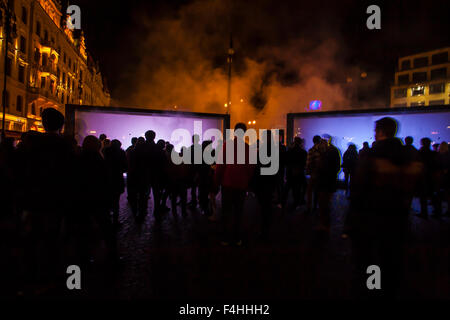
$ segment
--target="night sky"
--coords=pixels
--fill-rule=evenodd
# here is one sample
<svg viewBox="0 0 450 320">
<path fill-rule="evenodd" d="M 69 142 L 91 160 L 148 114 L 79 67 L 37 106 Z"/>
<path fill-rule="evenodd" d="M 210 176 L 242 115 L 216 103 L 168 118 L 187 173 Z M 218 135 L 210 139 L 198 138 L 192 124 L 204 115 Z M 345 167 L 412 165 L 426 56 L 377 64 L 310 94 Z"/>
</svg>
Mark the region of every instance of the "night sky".
<svg viewBox="0 0 450 320">
<path fill-rule="evenodd" d="M 258 62 L 273 58 L 264 48 L 283 48 L 294 39 L 301 39 L 299 53 L 311 50 L 328 39 L 334 39 L 338 45 L 336 51 L 344 68 L 357 67 L 371 75 L 377 74 L 377 83 L 374 95 L 388 103 L 389 89 L 398 56 L 449 46 L 449 1 L 387 1 L 383 3 L 372 1 L 269 1 L 265 0 L 253 1 L 205 1 L 170 0 L 142 1 L 132 0 L 124 1 L 78 0 L 70 3 L 79 5 L 82 13 L 82 27 L 85 31 L 88 49 L 100 65 L 116 104 L 142 104 L 138 98 L 137 83 L 147 82 L 146 73 L 150 84 L 156 80 L 149 78 L 156 65 L 175 64 L 177 60 L 166 58 L 171 45 L 147 45 L 149 34 L 164 35 L 165 21 L 179 21 L 192 36 L 207 39 L 205 48 L 196 48 L 205 60 L 209 60 L 212 67 L 226 70 L 226 52 L 231 30 L 236 49 L 235 72 L 245 74 L 243 65 L 246 57 Z M 366 25 L 366 7 L 374 3 L 381 7 L 381 30 L 367 30 Z M 276 68 L 266 74 L 272 75 L 275 71 L 279 83 L 289 85 L 290 81 L 301 81 L 296 74 L 285 67 L 286 61 L 275 61 Z M 329 81 L 340 83 L 346 76 L 341 69 L 336 69 L 327 75 Z M 178 56 L 189 55 L 189 50 L 176 51 Z M 141 72 L 144 65 L 148 72 Z"/>
</svg>

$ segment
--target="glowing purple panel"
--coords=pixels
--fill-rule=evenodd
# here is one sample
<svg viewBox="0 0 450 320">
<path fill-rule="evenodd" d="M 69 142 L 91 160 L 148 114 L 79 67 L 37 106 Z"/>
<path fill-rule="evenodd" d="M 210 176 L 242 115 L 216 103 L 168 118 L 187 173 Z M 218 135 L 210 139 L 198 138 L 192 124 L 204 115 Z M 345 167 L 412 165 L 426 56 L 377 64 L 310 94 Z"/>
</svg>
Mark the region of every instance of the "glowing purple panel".
<svg viewBox="0 0 450 320">
<path fill-rule="evenodd" d="M 102 133 L 106 134 L 109 139 L 117 139 L 122 142 L 122 148 L 127 148 L 131 143 L 131 138 L 144 136 L 146 130 L 152 130 L 156 132 L 156 137 L 155 141 L 162 139 L 176 145 L 179 141 L 171 141 L 171 135 L 174 130 L 180 128 L 188 130 L 192 135 L 194 132 L 194 121 L 201 121 L 202 133 L 209 129 L 215 128 L 222 131 L 223 121 L 219 118 L 214 118 L 190 116 L 182 115 L 178 116 L 159 114 L 145 113 L 141 114 L 131 113 L 123 113 L 99 111 L 81 111 L 77 110 L 75 113 L 75 137 L 80 144 L 87 135 L 94 135 L 98 137 Z"/>
<path fill-rule="evenodd" d="M 294 136 L 299 136 L 305 139 L 305 146 L 307 150 L 313 146 L 312 140 L 314 135 L 319 135 L 330 134 L 333 138 L 333 144 L 343 153 L 347 148 L 349 143 L 353 143 L 357 146 L 358 150 L 362 148 L 363 141 L 367 141 L 371 145 L 374 141 L 374 125 L 375 121 L 383 117 L 388 116 L 397 120 L 398 124 L 398 129 L 397 136 L 403 140 L 407 136 L 412 136 L 414 139 L 414 144 L 416 148 L 420 148 L 420 139 L 424 137 L 429 137 L 435 144 L 444 141 L 450 142 L 450 112 L 425 112 L 421 113 L 399 114 L 377 114 L 349 115 L 335 116 L 337 115 L 320 115 L 320 113 L 311 117 L 299 117 L 294 118 Z"/>
</svg>

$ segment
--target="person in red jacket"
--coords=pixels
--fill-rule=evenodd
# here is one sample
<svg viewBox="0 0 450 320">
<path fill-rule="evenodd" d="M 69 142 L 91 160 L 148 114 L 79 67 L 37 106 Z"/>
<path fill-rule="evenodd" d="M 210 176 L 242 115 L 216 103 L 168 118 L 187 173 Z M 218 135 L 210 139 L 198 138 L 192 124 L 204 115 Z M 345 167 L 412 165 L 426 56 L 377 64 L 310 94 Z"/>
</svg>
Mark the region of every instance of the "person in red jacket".
<svg viewBox="0 0 450 320">
<path fill-rule="evenodd" d="M 249 163 L 249 157 L 250 147 L 243 139 L 244 134 L 247 129 L 244 123 L 237 123 L 235 127 L 235 136 L 233 140 L 228 140 L 223 144 L 221 152 L 218 159 L 223 159 L 223 163 L 218 163 L 216 168 L 215 177 L 215 181 L 216 185 L 221 187 L 222 199 L 222 208 L 223 238 L 222 245 L 228 245 L 232 243 L 239 246 L 243 244 L 240 233 L 240 228 L 244 204 L 247 190 L 254 171 L 255 165 Z M 245 157 L 245 163 L 241 164 L 238 163 L 238 144 L 244 143 Z M 226 152 L 227 148 L 232 150 L 230 144 L 234 144 L 234 158 L 232 163 L 227 162 Z"/>
</svg>

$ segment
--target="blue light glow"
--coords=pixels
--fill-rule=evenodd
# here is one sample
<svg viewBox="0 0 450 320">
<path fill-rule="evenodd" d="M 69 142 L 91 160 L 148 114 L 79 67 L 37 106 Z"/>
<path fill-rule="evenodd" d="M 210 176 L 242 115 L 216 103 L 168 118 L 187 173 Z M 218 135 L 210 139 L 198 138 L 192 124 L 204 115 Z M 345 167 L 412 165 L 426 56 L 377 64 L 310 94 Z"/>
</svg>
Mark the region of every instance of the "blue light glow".
<svg viewBox="0 0 450 320">
<path fill-rule="evenodd" d="M 374 131 L 375 121 L 383 117 L 388 116 L 397 120 L 398 124 L 397 136 L 403 140 L 406 136 L 412 136 L 414 140 L 414 146 L 420 149 L 420 139 L 424 137 L 430 138 L 433 143 L 439 143 L 445 141 L 450 142 L 450 112 L 429 112 L 396 114 L 388 112 L 384 113 L 355 115 L 357 114 L 341 115 L 321 115 L 321 113 L 316 113 L 311 117 L 304 117 L 298 116 L 294 118 L 294 132 L 300 137 L 305 139 L 305 147 L 308 151 L 313 145 L 312 139 L 314 135 L 319 135 L 328 134 L 332 136 L 333 144 L 339 149 L 342 155 L 346 150 L 350 142 L 357 146 L 358 150 L 362 148 L 363 141 L 367 141 L 371 145 L 374 141 Z"/>
<path fill-rule="evenodd" d="M 314 100 L 310 102 L 309 107 L 310 110 L 320 110 L 321 108 L 322 102 L 319 100 Z"/>
</svg>

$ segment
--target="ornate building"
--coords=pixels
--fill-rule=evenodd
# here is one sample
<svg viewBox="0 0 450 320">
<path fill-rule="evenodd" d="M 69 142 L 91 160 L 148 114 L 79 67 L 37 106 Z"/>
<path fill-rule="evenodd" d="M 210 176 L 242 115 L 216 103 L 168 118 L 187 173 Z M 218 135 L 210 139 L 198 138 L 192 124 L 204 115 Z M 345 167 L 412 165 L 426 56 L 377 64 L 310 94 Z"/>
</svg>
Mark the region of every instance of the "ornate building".
<svg viewBox="0 0 450 320">
<path fill-rule="evenodd" d="M 59 0 L 13 0 L 13 6 L 17 31 L 8 47 L 8 56 L 6 66 L 7 81 L 6 102 L 6 129 L 9 135 L 18 135 L 22 132 L 29 130 L 43 131 L 40 115 L 44 108 L 53 107 L 64 113 L 65 104 L 76 104 L 106 106 L 110 105 L 110 96 L 104 82 L 98 66 L 87 51 L 83 32 L 79 30 L 70 30 L 67 26 L 68 17 L 65 13 Z M 0 45 L 1 51 L 0 78 L 3 84 L 5 49 L 4 25 L 0 25 Z M 2 116 L 0 111 L 0 121 Z"/>
</svg>

